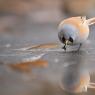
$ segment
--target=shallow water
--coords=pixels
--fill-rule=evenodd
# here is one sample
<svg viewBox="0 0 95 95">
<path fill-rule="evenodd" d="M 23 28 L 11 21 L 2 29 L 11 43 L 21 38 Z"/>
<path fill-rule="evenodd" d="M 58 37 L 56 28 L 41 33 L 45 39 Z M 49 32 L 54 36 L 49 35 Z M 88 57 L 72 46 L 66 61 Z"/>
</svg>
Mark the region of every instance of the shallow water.
<svg viewBox="0 0 95 95">
<path fill-rule="evenodd" d="M 60 43 L 57 36 L 57 25 L 55 24 L 34 24 L 29 21 L 25 21 L 23 25 L 23 23 L 20 25 L 15 26 L 11 32 L 14 32 L 12 33 L 8 33 L 6 32 L 0 33 L 0 95 L 46 95 L 71 95 L 71 94 L 66 92 L 61 89 L 59 84 L 62 80 L 64 76 L 65 71 L 66 71 L 68 66 L 75 66 L 73 67 L 72 67 L 75 72 L 78 70 L 82 72 L 81 73 L 85 71 L 90 72 L 91 80 L 91 81 L 95 82 L 94 71 L 95 73 L 95 58 L 95 42 L 94 44 L 95 39 L 94 38 L 95 34 L 94 30 L 95 30 L 94 26 L 90 28 L 92 32 L 91 32 L 89 37 L 89 41 L 83 46 L 81 51 L 77 52 L 73 51 L 66 52 L 62 51 L 52 51 L 46 52 L 40 51 L 42 52 L 36 52 L 36 51 L 32 53 L 29 52 L 25 53 L 19 53 L 15 51 L 11 50 L 14 49 L 24 47 L 36 44 L 48 43 L 52 42 L 56 42 Z M 43 61 L 39 62 L 38 60 L 35 66 L 32 63 L 28 63 L 26 66 L 27 62 L 25 64 L 25 60 L 31 61 L 35 57 Z M 95 90 L 93 89 L 87 89 L 89 90 L 85 93 L 78 94 L 81 95 L 93 95 L 95 94 Z M 11 64 L 24 64 L 26 65 L 9 65 Z M 68 47 L 68 51 L 70 48 L 71 47 Z M 41 58 L 39 57 L 40 55 L 41 57 Z M 31 66 L 30 66 L 31 64 L 33 65 Z"/>
</svg>

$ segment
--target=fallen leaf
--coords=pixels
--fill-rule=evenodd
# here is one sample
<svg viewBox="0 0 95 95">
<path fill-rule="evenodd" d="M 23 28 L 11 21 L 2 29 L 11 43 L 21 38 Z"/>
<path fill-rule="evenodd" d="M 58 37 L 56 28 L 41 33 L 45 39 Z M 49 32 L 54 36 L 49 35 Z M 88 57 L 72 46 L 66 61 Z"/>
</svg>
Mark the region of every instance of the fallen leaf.
<svg viewBox="0 0 95 95">
<path fill-rule="evenodd" d="M 44 60 L 38 59 L 40 60 L 30 61 L 24 62 L 13 64 L 8 64 L 9 67 L 13 70 L 15 70 L 23 72 L 30 72 L 32 68 L 41 67 L 47 67 L 48 63 L 46 60 Z"/>
</svg>

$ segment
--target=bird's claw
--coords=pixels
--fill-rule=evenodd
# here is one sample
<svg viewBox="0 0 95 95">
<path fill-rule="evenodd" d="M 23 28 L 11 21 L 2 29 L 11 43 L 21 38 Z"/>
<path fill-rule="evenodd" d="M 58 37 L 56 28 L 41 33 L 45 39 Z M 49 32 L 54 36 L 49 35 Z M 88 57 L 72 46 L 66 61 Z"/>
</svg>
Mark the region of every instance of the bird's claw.
<svg viewBox="0 0 95 95">
<path fill-rule="evenodd" d="M 66 52 L 66 46 L 65 44 L 64 47 L 61 48 L 64 49 Z"/>
</svg>

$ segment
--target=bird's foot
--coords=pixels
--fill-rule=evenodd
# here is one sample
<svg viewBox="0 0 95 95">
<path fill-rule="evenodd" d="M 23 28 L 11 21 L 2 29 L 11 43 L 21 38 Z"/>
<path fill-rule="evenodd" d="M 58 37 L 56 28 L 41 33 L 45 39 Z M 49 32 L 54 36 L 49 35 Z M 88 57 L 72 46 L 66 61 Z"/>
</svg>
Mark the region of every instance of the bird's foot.
<svg viewBox="0 0 95 95">
<path fill-rule="evenodd" d="M 65 45 L 61 48 L 64 49 L 66 52 L 66 45 Z"/>
</svg>

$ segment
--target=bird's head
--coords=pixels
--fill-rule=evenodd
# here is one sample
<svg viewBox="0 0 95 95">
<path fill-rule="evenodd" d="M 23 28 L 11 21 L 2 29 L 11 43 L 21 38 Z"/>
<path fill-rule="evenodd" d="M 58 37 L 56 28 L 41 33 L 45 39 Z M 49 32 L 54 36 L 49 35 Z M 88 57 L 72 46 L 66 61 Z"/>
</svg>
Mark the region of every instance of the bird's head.
<svg viewBox="0 0 95 95">
<path fill-rule="evenodd" d="M 59 31 L 58 36 L 60 41 L 65 44 L 63 48 L 66 50 L 66 45 L 72 45 L 75 41 L 77 39 L 78 31 L 79 31 L 74 25 L 68 24 L 63 24 L 63 25 L 59 27 Z"/>
</svg>

